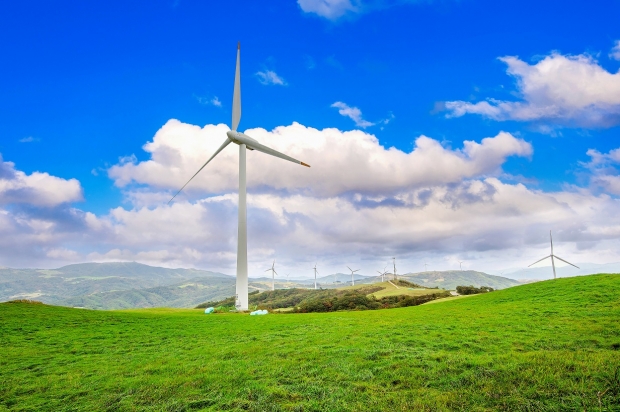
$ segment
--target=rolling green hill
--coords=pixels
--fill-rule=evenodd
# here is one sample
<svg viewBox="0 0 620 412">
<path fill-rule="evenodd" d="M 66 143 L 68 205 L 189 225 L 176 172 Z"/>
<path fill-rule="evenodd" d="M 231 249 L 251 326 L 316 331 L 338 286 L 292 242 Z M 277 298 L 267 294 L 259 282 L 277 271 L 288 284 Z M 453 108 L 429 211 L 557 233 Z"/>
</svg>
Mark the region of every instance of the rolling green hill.
<svg viewBox="0 0 620 412">
<path fill-rule="evenodd" d="M 117 308 L 134 307 L 131 303 L 145 303 L 153 300 L 173 307 L 176 303 L 164 298 L 168 293 L 162 292 L 157 298 L 152 291 L 142 289 L 158 288 L 181 285 L 190 279 L 201 278 L 204 285 L 209 283 L 211 289 L 218 286 L 224 286 L 223 296 L 230 294 L 228 285 L 234 285 L 234 278 L 220 273 L 191 269 L 170 269 L 145 265 L 133 262 L 117 262 L 115 263 L 88 263 L 71 265 L 52 270 L 26 269 L 0 269 L 0 301 L 19 299 L 35 299 L 46 303 L 59 305 L 82 306 L 93 308 Z M 109 305 L 108 301 L 114 301 L 116 305 Z M 191 303 L 186 303 L 184 307 L 191 307 Z"/>
<path fill-rule="evenodd" d="M 159 309 L 103 312 L 21 303 L 0 303 L 0 410 L 25 411 L 113 410 L 160 411 L 242 411 L 363 411 L 427 410 L 530 411 L 609 411 L 620 410 L 620 275 L 595 275 L 534 283 L 467 298 L 407 308 L 375 311 L 251 316 L 244 314 L 204 315 L 201 310 Z"/>
<path fill-rule="evenodd" d="M 415 273 L 409 273 L 399 276 L 405 279 L 424 286 L 431 287 L 438 287 L 450 290 L 455 290 L 457 286 L 467 286 L 471 285 L 476 287 L 487 286 L 497 289 L 503 289 L 522 284 L 515 280 L 499 276 L 491 275 L 481 272 L 470 270 L 455 270 L 451 271 L 431 271 Z"/>
</svg>

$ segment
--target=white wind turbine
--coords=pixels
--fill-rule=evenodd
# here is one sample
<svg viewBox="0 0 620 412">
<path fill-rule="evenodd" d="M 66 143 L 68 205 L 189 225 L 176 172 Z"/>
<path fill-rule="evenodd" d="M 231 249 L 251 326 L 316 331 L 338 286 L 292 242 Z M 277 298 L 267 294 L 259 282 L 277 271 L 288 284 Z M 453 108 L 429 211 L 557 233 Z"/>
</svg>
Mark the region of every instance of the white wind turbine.
<svg viewBox="0 0 620 412">
<path fill-rule="evenodd" d="M 318 274 L 317 265 L 315 262 L 315 265 L 313 269 L 314 269 L 315 280 L 314 285 L 315 287 L 315 291 L 317 288 L 317 272 Z"/>
<path fill-rule="evenodd" d="M 275 260 L 274 260 L 270 269 L 265 270 L 265 272 L 272 271 L 272 290 L 275 290 L 275 274 L 277 274 L 277 272 L 275 270 Z"/>
<path fill-rule="evenodd" d="M 551 254 L 535 262 L 528 266 L 529 267 L 530 267 L 548 258 L 551 258 L 551 260 L 553 271 L 554 279 L 556 279 L 556 272 L 554 258 L 566 263 L 577 268 L 579 268 L 579 267 L 553 254 L 553 248 L 552 235 L 550 230 L 550 236 Z"/>
<path fill-rule="evenodd" d="M 239 188 L 238 211 L 238 235 L 237 258 L 236 287 L 236 298 L 235 305 L 238 310 L 248 310 L 248 276 L 247 253 L 247 222 L 246 189 L 246 149 L 258 151 L 308 167 L 309 165 L 261 144 L 251 137 L 237 131 L 238 126 L 241 116 L 240 64 L 240 44 L 238 44 L 233 98 L 232 117 L 232 130 L 226 132 L 227 138 L 216 151 L 172 198 L 168 203 L 170 203 L 209 162 L 227 146 L 231 143 L 239 145 Z"/>
<path fill-rule="evenodd" d="M 349 267 L 347 265 L 347 267 L 351 272 L 352 286 L 354 286 L 354 273 L 360 270 L 361 269 L 353 270 Z"/>
<path fill-rule="evenodd" d="M 387 265 L 385 268 L 384 266 L 384 270 L 382 273 L 381 271 L 377 271 L 381 277 L 383 283 L 386 280 L 384 279 L 386 274 L 390 274 L 386 270 Z"/>
<path fill-rule="evenodd" d="M 458 261 L 460 266 L 460 270 L 462 271 L 462 263 L 465 261 Z"/>
</svg>

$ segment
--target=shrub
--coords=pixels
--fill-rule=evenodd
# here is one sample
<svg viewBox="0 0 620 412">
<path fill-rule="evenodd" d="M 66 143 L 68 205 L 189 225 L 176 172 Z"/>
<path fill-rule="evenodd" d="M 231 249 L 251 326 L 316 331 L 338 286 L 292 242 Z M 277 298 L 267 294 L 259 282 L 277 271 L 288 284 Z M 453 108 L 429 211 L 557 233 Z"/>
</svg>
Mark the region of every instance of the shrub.
<svg viewBox="0 0 620 412">
<path fill-rule="evenodd" d="M 468 286 L 457 286 L 456 290 L 458 294 L 463 295 L 468 295 L 475 294 L 486 293 L 494 291 L 494 289 L 490 287 L 484 286 L 479 287 L 481 288 L 477 288 L 472 285 Z"/>
<path fill-rule="evenodd" d="M 43 303 L 39 301 L 32 300 L 26 299 L 20 299 L 16 300 L 12 300 L 5 303 L 23 303 L 28 304 L 43 305 Z"/>
</svg>

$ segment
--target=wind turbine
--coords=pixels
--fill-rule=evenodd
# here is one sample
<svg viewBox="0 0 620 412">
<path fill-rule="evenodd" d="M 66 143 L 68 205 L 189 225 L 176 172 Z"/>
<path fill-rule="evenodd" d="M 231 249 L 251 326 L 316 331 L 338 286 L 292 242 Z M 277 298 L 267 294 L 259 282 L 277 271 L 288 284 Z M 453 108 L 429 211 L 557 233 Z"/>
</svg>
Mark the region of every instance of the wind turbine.
<svg viewBox="0 0 620 412">
<path fill-rule="evenodd" d="M 462 271 L 462 263 L 465 261 L 458 261 L 460 266 L 460 270 Z"/>
<path fill-rule="evenodd" d="M 425 269 L 425 273 L 427 270 L 427 266 L 428 266 L 426 262 L 424 264 Z"/>
<path fill-rule="evenodd" d="M 351 271 L 352 281 L 352 286 L 354 286 L 354 273 L 360 270 L 361 269 L 353 270 L 349 267 L 347 265 L 347 268 Z"/>
<path fill-rule="evenodd" d="M 383 272 L 377 271 L 381 277 L 382 278 L 382 282 L 386 281 L 384 279 L 384 278 L 386 274 L 388 274 L 388 272 L 386 270 L 387 265 L 386 267 L 385 265 Z"/>
<path fill-rule="evenodd" d="M 239 145 L 239 188 L 238 211 L 238 237 L 236 283 L 236 294 L 235 305 L 237 310 L 243 311 L 248 310 L 248 276 L 247 253 L 247 223 L 246 180 L 246 149 L 254 150 L 308 167 L 309 165 L 263 145 L 251 137 L 237 131 L 241 115 L 240 65 L 240 43 L 238 44 L 233 97 L 232 118 L 232 130 L 226 132 L 227 138 L 216 151 L 169 201 L 169 204 L 209 162 L 227 146 L 231 143 Z"/>
<path fill-rule="evenodd" d="M 551 260 L 553 271 L 554 279 L 556 279 L 556 272 L 554 258 L 555 258 L 570 265 L 574 267 L 579 268 L 579 267 L 553 254 L 553 248 L 552 235 L 550 230 L 550 236 L 551 254 L 535 262 L 528 266 L 529 267 L 533 266 L 533 265 L 542 261 L 548 258 L 551 258 Z"/>
<path fill-rule="evenodd" d="M 317 288 L 317 275 L 318 271 L 317 269 L 317 265 L 315 262 L 315 265 L 313 269 L 314 269 L 315 279 L 315 291 Z"/>
<path fill-rule="evenodd" d="M 272 271 L 272 290 L 275 290 L 275 278 L 274 274 L 277 274 L 274 267 L 275 265 L 275 260 L 274 260 L 270 269 L 265 270 L 265 272 Z"/>
</svg>

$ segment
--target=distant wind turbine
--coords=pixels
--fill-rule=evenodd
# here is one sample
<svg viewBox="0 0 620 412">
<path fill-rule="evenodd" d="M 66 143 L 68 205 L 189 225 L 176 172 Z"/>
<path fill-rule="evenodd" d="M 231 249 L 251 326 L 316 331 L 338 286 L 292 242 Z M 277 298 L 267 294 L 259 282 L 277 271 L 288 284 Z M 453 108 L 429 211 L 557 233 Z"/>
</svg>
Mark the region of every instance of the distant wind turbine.
<svg viewBox="0 0 620 412">
<path fill-rule="evenodd" d="M 315 279 L 314 285 L 315 287 L 315 291 L 317 288 L 317 275 L 318 271 L 317 269 L 317 265 L 315 262 L 315 265 L 313 269 L 314 269 Z"/>
<path fill-rule="evenodd" d="M 351 268 L 347 266 L 347 267 L 351 272 L 352 285 L 354 286 L 354 273 L 360 270 L 361 269 L 353 270 Z"/>
<path fill-rule="evenodd" d="M 460 270 L 462 271 L 462 263 L 465 261 L 458 261 L 460 266 Z"/>
<path fill-rule="evenodd" d="M 426 262 L 424 264 L 425 269 L 425 273 L 427 270 L 427 266 L 428 266 Z"/>
<path fill-rule="evenodd" d="M 224 142 L 216 151 L 170 200 L 169 204 L 213 158 L 231 143 L 239 144 L 239 186 L 238 209 L 238 232 L 236 286 L 235 308 L 242 311 L 248 310 L 248 275 L 247 252 L 247 225 L 246 160 L 246 149 L 254 150 L 308 167 L 311 167 L 305 163 L 263 145 L 254 139 L 243 133 L 238 132 L 237 129 L 241 116 L 240 64 L 240 44 L 238 44 L 233 98 L 232 117 L 232 130 L 226 132 L 227 137 Z"/>
<path fill-rule="evenodd" d="M 386 281 L 385 280 L 384 278 L 386 274 L 388 274 L 388 272 L 386 270 L 387 265 L 386 267 L 385 265 L 383 272 L 379 271 L 377 271 L 381 277 L 382 278 L 382 282 Z"/>
<path fill-rule="evenodd" d="M 554 279 L 556 279 L 556 272 L 554 258 L 566 263 L 574 267 L 579 268 L 579 267 L 563 259 L 558 256 L 554 255 L 553 250 L 553 248 L 552 235 L 550 230 L 550 236 L 551 254 L 535 262 L 528 266 L 529 267 L 530 267 L 548 258 L 551 258 L 551 260 L 553 271 Z"/>
<path fill-rule="evenodd" d="M 272 290 L 275 290 L 275 276 L 273 275 L 277 274 L 274 267 L 275 265 L 275 260 L 274 260 L 271 268 L 266 270 L 265 272 L 271 271 L 272 273 Z"/>
</svg>

